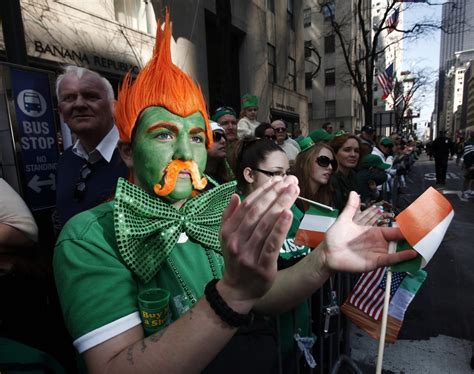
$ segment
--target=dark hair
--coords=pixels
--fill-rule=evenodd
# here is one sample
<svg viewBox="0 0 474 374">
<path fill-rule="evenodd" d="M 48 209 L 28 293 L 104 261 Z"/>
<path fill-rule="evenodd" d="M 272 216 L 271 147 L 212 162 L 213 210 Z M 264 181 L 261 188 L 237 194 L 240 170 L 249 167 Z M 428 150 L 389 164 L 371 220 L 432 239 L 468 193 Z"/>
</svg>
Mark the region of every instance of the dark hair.
<svg viewBox="0 0 474 374">
<path fill-rule="evenodd" d="M 359 158 L 357 164 L 355 168 L 357 169 L 362 158 L 363 157 L 362 152 L 362 146 L 360 138 L 358 136 L 351 134 L 345 134 L 338 136 L 334 137 L 334 138 L 329 144 L 333 150 L 335 155 L 336 155 L 343 146 L 348 140 L 353 139 L 358 143 L 359 147 Z"/>
<path fill-rule="evenodd" d="M 268 129 L 273 129 L 270 124 L 271 123 L 263 122 L 255 129 L 255 137 L 260 138 L 264 138 L 265 136 L 265 131 Z"/>
<path fill-rule="evenodd" d="M 326 130 L 327 130 L 328 127 L 332 127 L 332 126 L 331 122 L 325 122 L 322 126 L 323 129 Z"/>
<path fill-rule="evenodd" d="M 330 179 L 326 185 L 321 185 L 316 193 L 315 193 L 311 187 L 311 175 L 312 169 L 318 155 L 323 148 L 328 149 L 332 154 L 335 160 L 335 153 L 330 146 L 323 142 L 319 142 L 307 150 L 299 153 L 291 172 L 298 178 L 300 190 L 300 196 L 327 205 L 332 205 L 332 190 Z M 305 209 L 308 209 L 308 205 L 305 202 Z"/>
<path fill-rule="evenodd" d="M 260 163 L 264 161 L 270 153 L 277 151 L 284 152 L 282 148 L 272 141 L 266 138 L 259 138 L 248 136 L 236 142 L 233 152 L 231 166 L 232 170 L 237 181 L 237 189 L 242 193 L 246 194 L 248 190 L 248 183 L 245 179 L 243 173 L 244 169 L 248 167 L 252 169 L 258 168 Z"/>
</svg>

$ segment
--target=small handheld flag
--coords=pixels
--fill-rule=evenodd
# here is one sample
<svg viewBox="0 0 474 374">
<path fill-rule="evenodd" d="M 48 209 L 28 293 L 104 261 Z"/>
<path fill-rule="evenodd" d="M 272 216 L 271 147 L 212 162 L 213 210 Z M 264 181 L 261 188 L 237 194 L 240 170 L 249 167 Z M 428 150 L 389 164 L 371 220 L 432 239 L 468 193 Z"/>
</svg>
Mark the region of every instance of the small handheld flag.
<svg viewBox="0 0 474 374">
<path fill-rule="evenodd" d="M 413 260 L 408 261 L 392 266 L 392 271 L 413 271 L 420 268 L 424 268 L 431 259 L 439 247 L 454 216 L 454 212 L 452 206 L 446 198 L 432 187 L 430 187 L 407 208 L 400 213 L 395 219 L 406 241 L 398 242 L 397 251 L 413 248 L 421 255 Z"/>
<path fill-rule="evenodd" d="M 300 245 L 304 245 L 310 248 L 315 248 L 321 243 L 327 230 L 332 226 L 336 220 L 338 215 L 338 210 L 328 207 L 310 205 L 303 218 L 294 240 L 295 244 Z"/>
<path fill-rule="evenodd" d="M 387 268 L 380 268 L 376 270 L 362 275 L 351 293 L 341 307 L 342 312 L 355 324 L 376 339 L 380 339 L 380 327 L 382 322 L 381 313 L 383 309 L 384 297 L 387 275 Z M 393 279 L 390 290 L 390 302 L 388 310 L 388 316 L 386 338 L 387 343 L 394 343 L 397 338 L 403 322 L 405 313 L 409 305 L 427 277 L 427 273 L 422 269 L 412 274 L 402 273 L 393 273 Z"/>
</svg>

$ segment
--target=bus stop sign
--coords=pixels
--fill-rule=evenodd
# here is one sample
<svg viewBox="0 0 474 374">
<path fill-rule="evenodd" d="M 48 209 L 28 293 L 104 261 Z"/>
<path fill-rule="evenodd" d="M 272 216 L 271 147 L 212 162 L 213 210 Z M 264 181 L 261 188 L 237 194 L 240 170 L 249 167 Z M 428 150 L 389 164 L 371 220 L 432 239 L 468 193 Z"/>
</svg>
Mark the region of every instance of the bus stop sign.
<svg viewBox="0 0 474 374">
<path fill-rule="evenodd" d="M 31 210 L 37 210 L 51 207 L 55 205 L 56 195 L 56 183 L 55 178 L 58 159 L 58 153 L 49 78 L 48 73 L 11 67 L 11 83 L 17 121 L 19 142 L 21 149 L 21 161 L 19 167 L 20 171 L 23 175 L 24 187 L 24 196 Z"/>
</svg>

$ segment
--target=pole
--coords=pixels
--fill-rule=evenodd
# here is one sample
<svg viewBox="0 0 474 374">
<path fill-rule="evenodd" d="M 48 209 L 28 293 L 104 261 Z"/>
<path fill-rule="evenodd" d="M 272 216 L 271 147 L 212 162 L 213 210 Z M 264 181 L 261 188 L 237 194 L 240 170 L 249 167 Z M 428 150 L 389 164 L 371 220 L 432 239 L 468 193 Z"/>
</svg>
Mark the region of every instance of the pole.
<svg viewBox="0 0 474 374">
<path fill-rule="evenodd" d="M 388 313 L 390 297 L 390 293 L 392 278 L 392 272 L 389 266 L 387 270 L 387 275 L 385 293 L 383 313 L 382 320 L 380 336 L 378 351 L 377 363 L 376 368 L 376 374 L 382 374 L 382 368 L 384 351 L 386 330 L 387 328 Z M 397 242 L 393 241 L 389 243 L 389 248 L 388 253 L 395 253 L 397 244 Z"/>
</svg>

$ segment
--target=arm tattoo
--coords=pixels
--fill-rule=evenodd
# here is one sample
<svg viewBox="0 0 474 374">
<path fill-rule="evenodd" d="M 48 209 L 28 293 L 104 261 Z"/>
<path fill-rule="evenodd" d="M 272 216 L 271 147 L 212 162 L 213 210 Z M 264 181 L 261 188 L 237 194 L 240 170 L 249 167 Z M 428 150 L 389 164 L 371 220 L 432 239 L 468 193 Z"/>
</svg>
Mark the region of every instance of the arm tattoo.
<svg viewBox="0 0 474 374">
<path fill-rule="evenodd" d="M 130 365 L 134 365 L 133 350 L 133 346 L 130 346 L 127 351 L 127 360 L 129 364 Z"/>
<path fill-rule="evenodd" d="M 147 347 L 145 343 L 145 340 L 142 340 L 141 343 L 142 344 L 141 347 L 141 352 L 144 353 Z"/>
<path fill-rule="evenodd" d="M 166 330 L 166 328 L 162 330 L 150 336 L 149 335 L 149 340 L 154 343 L 156 343 L 161 339 L 163 335 Z"/>
</svg>

